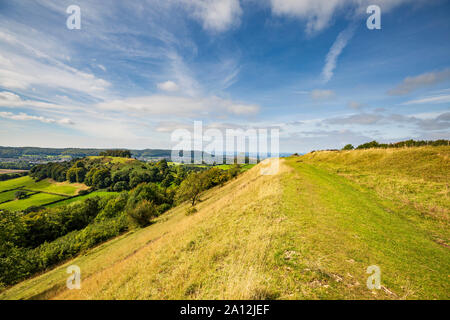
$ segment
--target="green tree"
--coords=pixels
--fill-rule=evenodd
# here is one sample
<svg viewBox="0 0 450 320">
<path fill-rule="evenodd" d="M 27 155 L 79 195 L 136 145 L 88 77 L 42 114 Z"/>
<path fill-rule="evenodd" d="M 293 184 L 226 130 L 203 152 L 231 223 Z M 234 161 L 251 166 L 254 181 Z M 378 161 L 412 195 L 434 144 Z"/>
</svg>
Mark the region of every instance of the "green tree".
<svg viewBox="0 0 450 320">
<path fill-rule="evenodd" d="M 127 211 L 127 214 L 131 222 L 139 227 L 145 227 L 149 225 L 152 219 L 158 216 L 158 212 L 157 209 L 153 203 L 147 200 L 142 200 L 144 201 L 139 202 L 137 206 L 132 209 Z"/>
<path fill-rule="evenodd" d="M 342 150 L 353 150 L 354 148 L 355 147 L 351 144 L 348 144 L 344 146 Z"/>
<path fill-rule="evenodd" d="M 14 195 L 17 200 L 23 199 L 27 197 L 27 192 L 22 190 L 17 190 L 19 191 L 16 191 Z"/>
<path fill-rule="evenodd" d="M 178 190 L 176 195 L 176 199 L 180 202 L 188 200 L 191 202 L 192 206 L 194 206 L 199 197 L 200 193 L 204 190 L 205 183 L 204 178 L 201 173 L 197 173 L 193 172 L 193 173 L 189 174 L 185 180 L 181 184 Z"/>
</svg>

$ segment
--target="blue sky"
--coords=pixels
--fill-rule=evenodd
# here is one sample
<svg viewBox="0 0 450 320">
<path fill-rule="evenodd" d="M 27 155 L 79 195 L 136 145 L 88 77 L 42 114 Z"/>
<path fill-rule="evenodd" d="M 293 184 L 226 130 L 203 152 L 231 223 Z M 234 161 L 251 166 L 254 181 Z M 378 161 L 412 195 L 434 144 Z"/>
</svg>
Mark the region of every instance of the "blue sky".
<svg viewBox="0 0 450 320">
<path fill-rule="evenodd" d="M 339 148 L 348 143 L 356 145 L 375 139 L 382 142 L 409 139 L 450 139 L 450 1 L 438 0 L 214 0 L 82 1 L 50 1 L 0 1 L 0 146 L 171 148 L 171 131 L 182 128 L 192 129 L 194 120 L 202 121 L 207 128 L 280 128 L 280 147 L 282 152 L 305 152 L 316 149 Z M 67 7 L 74 4 L 81 8 L 81 30 L 70 30 L 66 27 Z M 368 30 L 366 7 L 373 4 L 381 7 L 381 30 Z"/>
</svg>

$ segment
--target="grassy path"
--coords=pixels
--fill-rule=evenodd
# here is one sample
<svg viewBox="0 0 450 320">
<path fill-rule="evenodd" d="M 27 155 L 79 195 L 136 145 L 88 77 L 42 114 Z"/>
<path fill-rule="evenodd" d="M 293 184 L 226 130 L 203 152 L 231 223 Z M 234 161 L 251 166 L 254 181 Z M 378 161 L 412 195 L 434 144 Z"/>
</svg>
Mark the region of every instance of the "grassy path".
<svg viewBox="0 0 450 320">
<path fill-rule="evenodd" d="M 283 210 L 287 217 L 286 239 L 290 239 L 283 249 L 296 251 L 296 263 L 290 266 L 294 276 L 288 276 L 283 286 L 291 287 L 295 297 L 328 298 L 450 298 L 450 252 L 448 248 L 435 242 L 427 221 L 422 224 L 416 219 L 410 219 L 411 212 L 405 212 L 398 203 L 380 198 L 372 191 L 355 184 L 345 178 L 291 158 L 287 163 L 296 170 L 283 178 L 284 191 Z M 377 265 L 381 268 L 383 290 L 369 291 L 366 286 L 366 268 L 371 265 Z M 309 288 L 292 282 L 292 278 L 309 285 Z"/>
</svg>

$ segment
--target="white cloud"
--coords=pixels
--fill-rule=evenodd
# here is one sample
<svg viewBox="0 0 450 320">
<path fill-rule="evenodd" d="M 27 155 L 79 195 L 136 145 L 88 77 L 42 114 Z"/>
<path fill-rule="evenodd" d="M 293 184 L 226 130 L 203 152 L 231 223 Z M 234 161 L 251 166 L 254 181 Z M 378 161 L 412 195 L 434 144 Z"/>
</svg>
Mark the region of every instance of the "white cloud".
<svg viewBox="0 0 450 320">
<path fill-rule="evenodd" d="M 285 15 L 295 17 L 306 20 L 306 33 L 313 33 L 321 30 L 328 26 L 333 14 L 345 1 L 341 0 L 327 0 L 323 1 L 317 0 L 271 0 L 272 12 L 277 15 Z"/>
<path fill-rule="evenodd" d="M 74 124 L 74 123 L 71 119 L 65 118 L 57 120 L 40 116 L 29 115 L 25 113 L 13 114 L 15 113 L 7 112 L 0 112 L 0 117 L 7 119 L 21 121 L 31 121 L 29 120 L 39 121 L 45 123 L 54 123 L 70 125 Z"/>
<path fill-rule="evenodd" d="M 270 0 L 270 4 L 272 9 L 273 14 L 280 16 L 283 15 L 298 18 L 306 21 L 306 33 L 311 34 L 321 31 L 330 25 L 332 20 L 340 11 L 344 12 L 348 15 L 349 12 L 358 15 L 365 14 L 365 10 L 368 5 L 380 5 L 383 14 L 404 3 L 412 2 L 416 3 L 420 2 L 425 3 L 425 0 Z"/>
<path fill-rule="evenodd" d="M 432 72 L 424 73 L 414 77 L 406 77 L 401 84 L 400 84 L 395 88 L 388 91 L 388 94 L 393 95 L 404 95 L 416 90 L 436 84 L 450 79 L 450 67 L 441 71 Z"/>
<path fill-rule="evenodd" d="M 13 108 L 24 108 L 56 110 L 69 110 L 74 111 L 80 108 L 76 106 L 56 104 L 39 101 L 33 100 L 23 99 L 18 95 L 14 93 L 6 91 L 2 91 L 4 92 L 0 92 L 0 107 Z"/>
<path fill-rule="evenodd" d="M 312 99 L 317 100 L 327 100 L 332 98 L 335 96 L 335 92 L 332 90 L 322 90 L 316 89 L 318 90 L 312 90 L 310 94 Z"/>
<path fill-rule="evenodd" d="M 158 83 L 157 85 L 158 89 L 165 91 L 172 92 L 178 91 L 179 89 L 178 85 L 175 82 L 171 81 L 165 81 L 167 82 Z"/>
<path fill-rule="evenodd" d="M 99 109 L 108 110 L 134 112 L 138 114 L 157 115 L 172 115 L 182 117 L 218 116 L 227 114 L 232 115 L 252 115 L 259 112 L 259 106 L 239 103 L 213 96 L 199 98 L 195 97 L 167 96 L 161 95 L 148 96 L 131 98 L 120 100 L 106 101 L 96 105 Z"/>
<path fill-rule="evenodd" d="M 349 41 L 353 36 L 355 32 L 355 27 L 356 26 L 352 25 L 340 33 L 330 49 L 326 57 L 325 61 L 325 65 L 322 71 L 322 76 L 325 83 L 329 81 L 333 77 L 336 66 L 337 60 L 339 56 L 347 45 Z"/>
<path fill-rule="evenodd" d="M 204 29 L 216 32 L 223 32 L 234 26 L 240 25 L 240 19 L 242 12 L 239 0 L 181 0 L 193 10 L 193 16 L 202 22 Z"/>
<path fill-rule="evenodd" d="M 260 109 L 259 106 L 255 105 L 234 104 L 233 104 L 230 104 L 227 108 L 228 112 L 237 115 L 251 115 L 256 114 L 258 113 Z"/>
<path fill-rule="evenodd" d="M 96 65 L 103 71 L 106 72 L 107 70 L 105 66 L 101 64 Z"/>
<path fill-rule="evenodd" d="M 401 104 L 403 105 L 424 104 L 427 103 L 446 103 L 450 102 L 450 95 L 440 95 L 438 96 L 434 96 L 420 99 L 412 100 L 411 100 Z"/>
</svg>

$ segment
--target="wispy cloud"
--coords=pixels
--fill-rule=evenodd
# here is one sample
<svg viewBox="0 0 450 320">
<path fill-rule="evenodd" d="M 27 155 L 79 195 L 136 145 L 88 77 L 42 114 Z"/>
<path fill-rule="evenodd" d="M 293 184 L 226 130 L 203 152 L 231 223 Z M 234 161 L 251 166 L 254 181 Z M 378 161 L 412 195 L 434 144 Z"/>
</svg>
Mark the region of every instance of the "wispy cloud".
<svg viewBox="0 0 450 320">
<path fill-rule="evenodd" d="M 231 28 L 240 24 L 240 18 L 242 14 L 242 11 L 239 0 L 180 0 L 192 10 L 192 15 L 202 23 L 204 29 L 215 32 L 223 32 Z"/>
<path fill-rule="evenodd" d="M 306 33 L 313 34 L 323 30 L 332 24 L 332 20 L 340 13 L 344 13 L 351 17 L 355 17 L 364 14 L 368 5 L 380 5 L 383 14 L 402 4 L 410 2 L 421 3 L 425 3 L 427 0 L 270 0 L 272 11 L 275 15 L 283 15 L 297 18 L 306 21 Z"/>
<path fill-rule="evenodd" d="M 160 83 L 157 84 L 158 89 L 165 91 L 172 92 L 178 91 L 179 90 L 179 86 L 174 82 L 169 80 L 170 81 L 167 81 Z"/>
<path fill-rule="evenodd" d="M 138 97 L 119 100 L 106 101 L 96 105 L 97 109 L 130 112 L 142 115 L 169 115 L 181 117 L 202 117 L 209 116 L 214 117 L 228 115 L 242 116 L 243 115 L 254 115 L 258 113 L 260 109 L 258 105 L 242 103 L 220 98 L 216 96 L 198 97 L 172 96 L 162 95 L 154 95 L 150 96 Z"/>
<path fill-rule="evenodd" d="M 326 83 L 333 77 L 335 68 L 336 68 L 337 60 L 339 56 L 347 45 L 351 38 L 355 35 L 356 25 L 352 25 L 348 27 L 348 28 L 341 32 L 339 34 L 329 51 L 326 57 L 325 62 L 325 66 L 323 67 L 322 74 L 323 81 Z"/>
<path fill-rule="evenodd" d="M 45 123 L 55 123 L 69 125 L 73 125 L 74 123 L 73 121 L 67 118 L 65 118 L 57 120 L 40 116 L 31 115 L 24 113 L 15 114 L 10 112 L 0 112 L 0 117 L 7 119 L 21 121 L 39 121 Z"/>
<path fill-rule="evenodd" d="M 407 77 L 398 85 L 394 88 L 388 91 L 388 95 L 405 95 L 419 89 L 431 86 L 438 83 L 443 82 L 450 79 L 450 67 L 441 71 L 437 71 L 424 73 L 413 77 Z"/>
<path fill-rule="evenodd" d="M 411 100 L 406 102 L 402 103 L 402 105 L 406 105 L 423 104 L 429 104 L 442 103 L 446 103 L 450 102 L 450 95 L 440 95 L 436 96 L 432 96 L 420 99 Z"/>
</svg>

